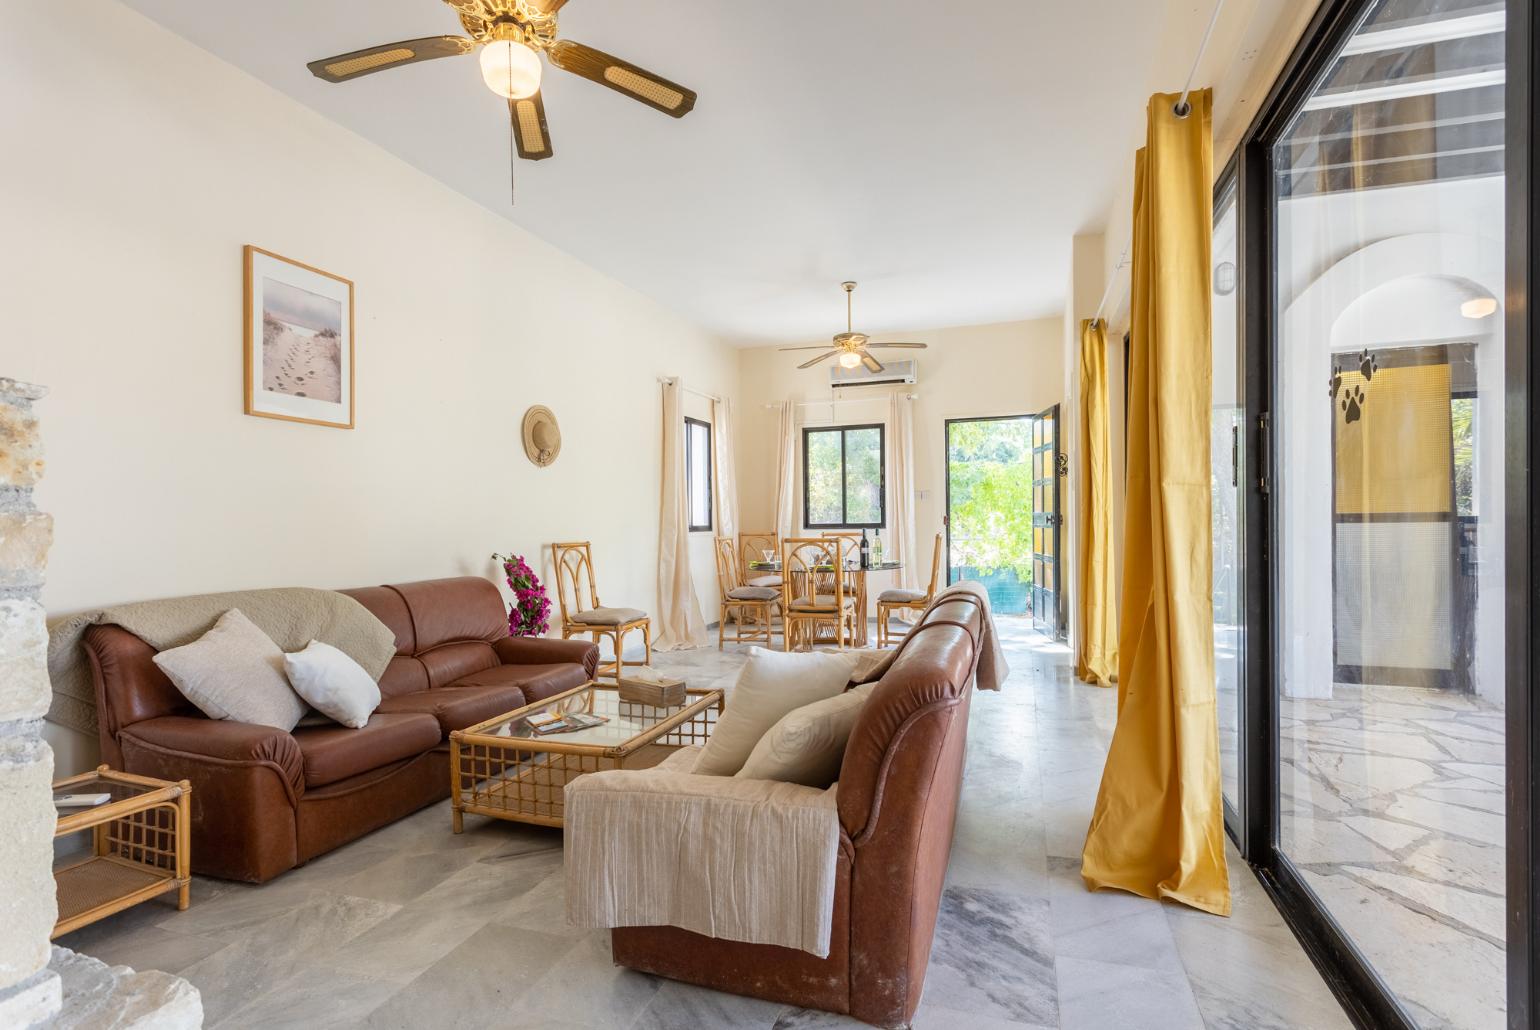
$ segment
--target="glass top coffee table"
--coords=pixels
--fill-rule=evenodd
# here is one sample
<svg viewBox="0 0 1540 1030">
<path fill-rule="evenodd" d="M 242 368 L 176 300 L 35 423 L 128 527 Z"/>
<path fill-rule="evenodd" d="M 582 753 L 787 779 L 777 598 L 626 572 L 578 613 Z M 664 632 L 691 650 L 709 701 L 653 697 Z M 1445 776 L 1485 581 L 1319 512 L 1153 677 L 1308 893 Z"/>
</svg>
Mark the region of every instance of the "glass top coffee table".
<svg viewBox="0 0 1540 1030">
<path fill-rule="evenodd" d="M 607 769 L 644 768 L 657 764 L 678 748 L 705 744 L 724 705 L 722 690 L 688 689 L 682 706 L 660 707 L 622 699 L 616 684 L 593 682 L 450 734 L 450 762 L 453 832 L 462 833 L 465 811 L 495 818 L 558 827 L 563 825 L 563 790 L 567 782 L 583 774 Z M 569 713 L 603 717 L 605 721 L 589 728 L 540 734 L 530 719 Z"/>
</svg>

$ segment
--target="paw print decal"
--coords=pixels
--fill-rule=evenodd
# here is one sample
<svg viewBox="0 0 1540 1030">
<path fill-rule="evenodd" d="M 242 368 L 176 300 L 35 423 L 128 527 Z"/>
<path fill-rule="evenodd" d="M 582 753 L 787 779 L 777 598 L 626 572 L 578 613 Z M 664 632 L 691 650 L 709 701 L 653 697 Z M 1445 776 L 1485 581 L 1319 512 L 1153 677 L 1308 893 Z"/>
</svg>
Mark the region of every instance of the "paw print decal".
<svg viewBox="0 0 1540 1030">
<path fill-rule="evenodd" d="M 1341 402 L 1345 423 L 1350 424 L 1359 420 L 1362 416 L 1363 407 L 1366 400 L 1366 396 L 1361 387 L 1356 385 L 1347 391 Z"/>
<path fill-rule="evenodd" d="M 1345 423 L 1350 424 L 1361 419 L 1367 400 L 1367 394 L 1364 387 L 1368 385 L 1378 370 L 1377 357 L 1370 351 L 1366 349 L 1358 356 L 1358 373 L 1364 381 L 1362 386 L 1355 384 L 1344 389 L 1343 372 L 1335 371 L 1329 380 L 1329 390 L 1333 403 L 1339 406 L 1344 416 Z"/>
</svg>

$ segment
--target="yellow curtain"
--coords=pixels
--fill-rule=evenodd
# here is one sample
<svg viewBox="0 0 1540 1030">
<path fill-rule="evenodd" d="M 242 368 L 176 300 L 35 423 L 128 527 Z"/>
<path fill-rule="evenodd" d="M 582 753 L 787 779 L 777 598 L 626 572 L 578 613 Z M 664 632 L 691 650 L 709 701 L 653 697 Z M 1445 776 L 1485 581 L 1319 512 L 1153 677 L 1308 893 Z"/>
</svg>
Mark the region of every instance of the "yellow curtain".
<svg viewBox="0 0 1540 1030">
<path fill-rule="evenodd" d="M 1084 681 L 1109 685 L 1115 678 L 1117 662 L 1116 620 L 1114 614 L 1116 587 L 1112 552 L 1113 528 L 1107 357 L 1105 322 L 1086 320 L 1082 321 L 1079 371 L 1080 393 L 1080 450 L 1084 456 L 1080 486 L 1081 545 L 1076 676 Z"/>
<path fill-rule="evenodd" d="M 1123 592 L 1119 641 L 1118 719 L 1083 854 L 1082 875 L 1089 889 L 1112 887 L 1153 898 L 1167 898 L 1225 916 L 1230 906 L 1220 789 L 1213 652 L 1210 464 L 1211 346 L 1210 301 L 1212 152 L 1211 93 L 1192 93 L 1190 115 L 1179 119 L 1172 110 L 1178 96 L 1157 94 L 1149 101 L 1147 146 L 1136 159 L 1128 473 Z"/>
</svg>

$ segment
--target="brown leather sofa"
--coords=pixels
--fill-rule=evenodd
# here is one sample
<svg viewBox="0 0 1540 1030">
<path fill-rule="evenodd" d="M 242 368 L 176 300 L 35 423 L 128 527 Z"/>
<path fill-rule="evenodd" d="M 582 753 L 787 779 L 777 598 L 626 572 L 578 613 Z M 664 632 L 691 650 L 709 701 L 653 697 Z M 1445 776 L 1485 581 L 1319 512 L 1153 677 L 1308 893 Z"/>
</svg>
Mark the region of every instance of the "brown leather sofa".
<svg viewBox="0 0 1540 1030">
<path fill-rule="evenodd" d="M 342 591 L 358 600 L 395 633 L 397 651 L 379 682 L 383 702 L 364 728 L 353 729 L 333 724 L 299 726 L 289 733 L 270 727 L 208 719 L 178 692 L 152 660 L 154 650 L 138 637 L 115 625 L 92 626 L 84 639 L 94 673 L 103 762 L 128 772 L 192 783 L 192 869 L 201 874 L 260 883 L 449 795 L 447 734 L 589 681 L 598 661 L 598 648 L 590 642 L 508 637 L 505 605 L 497 588 L 485 579 L 466 577 Z"/>
<path fill-rule="evenodd" d="M 976 599 L 965 595 L 938 603 L 901 644 L 899 654 L 865 704 L 846 749 L 836 794 L 841 828 L 830 952 L 826 959 L 789 948 L 716 939 L 671 926 L 612 929 L 612 958 L 620 965 L 729 992 L 844 1014 L 884 1028 L 906 1026 L 919 1003 L 947 868 L 963 768 L 971 689 L 983 616 Z"/>
</svg>

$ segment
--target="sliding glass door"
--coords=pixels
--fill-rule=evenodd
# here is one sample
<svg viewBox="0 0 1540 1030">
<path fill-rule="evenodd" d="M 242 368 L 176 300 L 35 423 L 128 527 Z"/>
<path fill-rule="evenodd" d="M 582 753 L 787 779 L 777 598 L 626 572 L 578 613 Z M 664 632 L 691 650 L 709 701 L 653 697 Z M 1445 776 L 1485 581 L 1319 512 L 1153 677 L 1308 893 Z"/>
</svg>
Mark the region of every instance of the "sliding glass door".
<svg viewBox="0 0 1540 1030">
<path fill-rule="evenodd" d="M 1236 550 L 1263 557 L 1270 589 L 1269 666 L 1245 693 L 1270 712 L 1269 739 L 1247 741 L 1271 755 L 1263 782 L 1239 786 L 1226 767 L 1225 790 L 1257 808 L 1246 819 L 1272 846 L 1257 861 L 1280 900 L 1358 1002 L 1366 1022 L 1484 1030 L 1509 1025 L 1508 843 L 1515 824 L 1505 791 L 1511 782 L 1505 570 L 1510 560 L 1508 406 L 1528 396 L 1512 379 L 1505 326 L 1507 49 L 1505 4 L 1491 0 L 1376 0 L 1326 4 L 1312 45 L 1243 148 L 1249 226 L 1267 243 L 1250 253 L 1267 264 L 1248 297 L 1268 318 L 1250 334 L 1251 353 L 1267 365 L 1267 411 L 1254 429 L 1238 419 L 1233 443 L 1221 440 L 1221 335 L 1215 303 L 1215 608 L 1223 742 L 1227 733 L 1225 608 L 1222 453 L 1254 437 L 1271 448 L 1239 497 L 1254 489 L 1268 507 L 1270 538 Z M 1216 263 L 1227 238 L 1223 203 L 1217 208 Z"/>
</svg>

